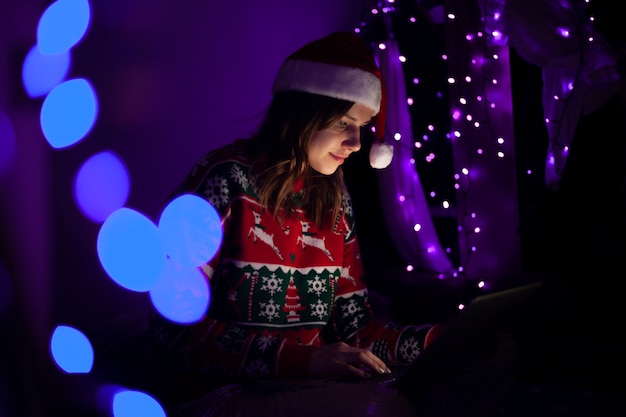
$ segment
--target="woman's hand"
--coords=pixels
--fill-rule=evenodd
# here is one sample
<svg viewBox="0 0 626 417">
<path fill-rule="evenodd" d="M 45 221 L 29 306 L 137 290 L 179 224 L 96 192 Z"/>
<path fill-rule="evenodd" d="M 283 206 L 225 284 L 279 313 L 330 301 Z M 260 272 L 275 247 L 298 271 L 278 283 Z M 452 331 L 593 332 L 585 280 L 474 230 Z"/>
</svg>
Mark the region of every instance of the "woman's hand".
<svg viewBox="0 0 626 417">
<path fill-rule="evenodd" d="M 337 343 L 331 344 L 315 348 L 311 357 L 309 369 L 309 376 L 316 377 L 325 377 L 334 376 L 353 375 L 364 378 L 367 378 L 371 372 L 384 373 L 389 373 L 390 371 L 384 362 L 370 351 L 363 349 L 350 346 L 342 341 Z"/>
</svg>

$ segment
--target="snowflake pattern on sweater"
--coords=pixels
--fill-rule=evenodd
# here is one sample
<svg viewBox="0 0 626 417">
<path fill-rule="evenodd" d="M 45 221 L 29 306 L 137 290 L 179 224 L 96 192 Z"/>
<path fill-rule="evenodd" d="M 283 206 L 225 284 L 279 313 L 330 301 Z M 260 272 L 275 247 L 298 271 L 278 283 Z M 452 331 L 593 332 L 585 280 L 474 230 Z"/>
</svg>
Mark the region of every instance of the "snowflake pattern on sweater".
<svg viewBox="0 0 626 417">
<path fill-rule="evenodd" d="M 209 310 L 201 322 L 187 326 L 175 325 L 153 314 L 153 332 L 161 347 L 173 356 L 180 355 L 178 365 L 184 368 L 220 374 L 236 380 L 280 376 L 302 377 L 306 376 L 312 347 L 339 341 L 371 350 L 385 361 L 412 361 L 418 356 L 431 325 L 403 326 L 374 319 L 368 299 L 367 287 L 362 280 L 363 271 L 350 198 L 347 193 L 343 198 L 340 219 L 322 232 L 296 204 L 289 217 L 279 222 L 259 203 L 254 179 L 249 172 L 250 163 L 246 140 L 240 140 L 210 152 L 197 163 L 175 194 L 192 193 L 203 197 L 214 206 L 220 215 L 225 237 L 218 253 L 209 263 L 201 267 L 211 286 L 211 300 Z"/>
</svg>

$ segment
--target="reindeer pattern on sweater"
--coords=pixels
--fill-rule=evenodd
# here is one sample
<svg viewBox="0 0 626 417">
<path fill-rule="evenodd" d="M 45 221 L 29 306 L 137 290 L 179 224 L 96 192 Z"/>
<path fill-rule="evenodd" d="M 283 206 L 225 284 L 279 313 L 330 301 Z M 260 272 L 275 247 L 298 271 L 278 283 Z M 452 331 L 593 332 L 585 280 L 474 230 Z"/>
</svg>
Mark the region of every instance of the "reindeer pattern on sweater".
<svg viewBox="0 0 626 417">
<path fill-rule="evenodd" d="M 259 203 L 254 178 L 249 174 L 250 161 L 245 140 L 240 140 L 209 153 L 197 163 L 175 194 L 192 193 L 204 198 L 214 206 L 220 215 L 224 232 L 224 240 L 216 256 L 201 268 L 210 284 L 211 290 L 210 306 L 205 318 L 198 323 L 181 327 L 156 319 L 155 334 L 165 348 L 181 354 L 181 366 L 223 374 L 235 379 L 250 379 L 274 376 L 303 376 L 307 373 L 311 347 L 338 341 L 370 349 L 384 360 L 412 361 L 420 353 L 429 326 L 400 326 L 375 319 L 368 299 L 367 287 L 362 279 L 363 270 L 349 193 L 344 195 L 340 217 L 322 232 L 296 203 L 291 215 L 279 221 Z"/>
</svg>

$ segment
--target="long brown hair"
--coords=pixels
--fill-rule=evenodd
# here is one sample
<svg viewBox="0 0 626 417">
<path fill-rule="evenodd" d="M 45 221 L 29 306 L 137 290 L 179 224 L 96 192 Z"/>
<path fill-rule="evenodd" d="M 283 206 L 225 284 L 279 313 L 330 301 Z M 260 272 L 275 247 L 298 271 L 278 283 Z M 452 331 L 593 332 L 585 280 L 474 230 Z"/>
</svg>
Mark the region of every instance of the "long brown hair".
<svg viewBox="0 0 626 417">
<path fill-rule="evenodd" d="M 292 191 L 297 180 L 302 176 L 304 186 L 302 208 L 318 227 L 322 227 L 325 218 L 332 209 L 332 219 L 336 218 L 340 211 L 345 188 L 341 166 L 332 175 L 323 175 L 312 169 L 308 163 L 307 152 L 313 135 L 318 131 L 329 127 L 347 113 L 354 103 L 347 101 L 319 95 L 296 91 L 276 92 L 259 128 L 251 139 L 258 156 L 251 167 L 257 186 L 260 203 L 272 210 L 275 217 L 288 216 L 293 206 Z"/>
</svg>

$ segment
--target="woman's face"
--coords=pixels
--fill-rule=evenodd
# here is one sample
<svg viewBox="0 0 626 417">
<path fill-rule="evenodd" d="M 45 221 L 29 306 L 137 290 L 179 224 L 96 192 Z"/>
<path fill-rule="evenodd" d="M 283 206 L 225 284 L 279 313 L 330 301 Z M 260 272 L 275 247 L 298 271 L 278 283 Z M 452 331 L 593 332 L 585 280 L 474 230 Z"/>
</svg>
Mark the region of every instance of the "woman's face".
<svg viewBox="0 0 626 417">
<path fill-rule="evenodd" d="M 350 154 L 359 150 L 361 146 L 360 139 L 360 129 L 369 123 L 374 114 L 373 110 L 359 103 L 355 103 L 343 117 L 328 128 L 319 131 L 315 133 L 311 140 L 308 151 L 308 162 L 313 169 L 318 172 L 325 175 L 332 175 Z"/>
</svg>

